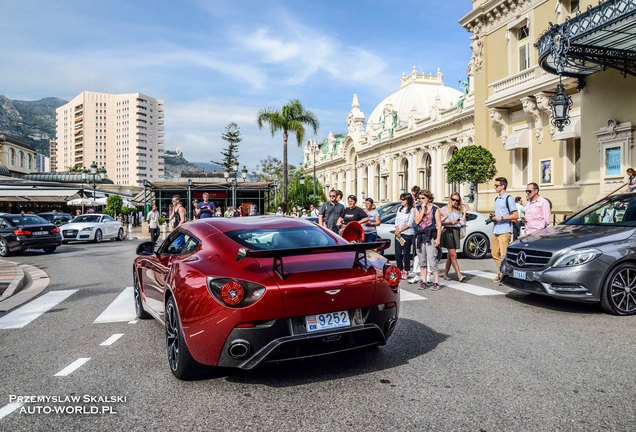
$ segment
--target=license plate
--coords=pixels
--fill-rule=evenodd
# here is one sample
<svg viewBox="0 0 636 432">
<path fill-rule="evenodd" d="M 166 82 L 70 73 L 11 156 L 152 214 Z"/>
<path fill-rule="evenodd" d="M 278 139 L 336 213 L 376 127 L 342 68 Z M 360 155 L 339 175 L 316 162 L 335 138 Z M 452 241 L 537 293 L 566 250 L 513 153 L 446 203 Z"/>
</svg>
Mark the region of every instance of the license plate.
<svg viewBox="0 0 636 432">
<path fill-rule="evenodd" d="M 326 313 L 306 316 L 306 330 L 309 332 L 324 330 L 342 327 L 346 327 L 351 325 L 349 318 L 348 311 L 340 311 L 336 312 Z"/>
<path fill-rule="evenodd" d="M 33 235 L 38 235 L 38 236 L 42 235 L 46 235 L 50 233 L 47 231 L 35 231 L 34 233 L 33 231 Z"/>
<path fill-rule="evenodd" d="M 526 280 L 526 272 L 524 271 L 513 270 L 513 278 L 517 279 Z"/>
</svg>

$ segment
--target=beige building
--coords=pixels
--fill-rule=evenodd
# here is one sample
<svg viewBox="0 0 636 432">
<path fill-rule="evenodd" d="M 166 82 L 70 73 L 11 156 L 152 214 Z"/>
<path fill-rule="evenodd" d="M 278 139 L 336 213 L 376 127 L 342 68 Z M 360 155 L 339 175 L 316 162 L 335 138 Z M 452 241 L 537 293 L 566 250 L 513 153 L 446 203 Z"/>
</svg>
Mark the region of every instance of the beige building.
<svg viewBox="0 0 636 432">
<path fill-rule="evenodd" d="M 164 170 L 164 120 L 163 101 L 139 93 L 123 94 L 112 94 L 92 92 L 83 92 L 69 102 L 56 110 L 56 137 L 51 143 L 51 170 L 55 172 L 66 172 L 72 167 L 81 167 L 89 169 L 94 160 L 101 167 L 105 167 L 109 178 L 117 185 L 142 185 L 144 180 L 155 181 L 163 178 Z"/>
<path fill-rule="evenodd" d="M 36 166 L 37 152 L 29 145 L 12 138 L 5 135 L 0 135 L 0 175 L 16 177 L 20 177 L 25 174 L 33 173 L 38 171 Z"/>
<path fill-rule="evenodd" d="M 373 109 L 368 119 L 361 110 L 357 96 L 353 96 L 351 109 L 346 118 L 347 134 L 330 134 L 322 143 L 311 141 L 305 146 L 303 163 L 306 175 L 313 175 L 315 166 L 316 176 L 327 192 L 330 188 L 342 190 L 345 196 L 353 194 L 358 196 L 358 204 L 362 205 L 364 198 L 371 197 L 378 203 L 397 201 L 401 192 L 408 191 L 414 185 L 430 189 L 438 200 L 448 197 L 453 190 L 460 190 L 465 195 L 469 192 L 467 185 L 448 185 L 445 180 L 445 165 L 457 149 L 473 143 L 474 138 L 472 93 L 468 82 L 464 93 L 444 85 L 441 72 L 430 74 L 419 74 L 414 66 L 410 74 L 402 76 L 399 88 L 396 92 L 388 96 Z"/>
<path fill-rule="evenodd" d="M 633 75 L 633 50 L 631 68 L 624 62 L 626 79 L 617 71 L 599 66 L 599 48 L 618 47 L 622 39 L 633 48 L 635 0 L 607 0 L 599 5 L 598 0 L 473 0 L 473 9 L 459 21 L 472 35 L 471 41 L 474 63 L 475 143 L 490 149 L 497 161 L 498 174 L 507 177 L 510 184 L 508 190 L 512 195 L 524 197 L 527 182 L 539 183 L 543 196 L 549 197 L 559 218 L 611 192 L 625 182 L 625 170 L 634 164 L 633 139 L 636 122 L 636 79 Z M 568 124 L 561 130 L 555 126 L 550 103 L 560 79 L 553 72 L 554 56 L 542 55 L 535 45 L 548 30 L 551 22 L 571 32 L 571 36 L 562 39 L 563 43 L 543 40 L 543 51 L 569 48 L 568 67 L 562 77 L 562 82 L 572 101 Z M 494 192 L 492 185 L 480 185 L 480 212 L 493 208 Z M 615 18 L 626 26 L 618 29 L 608 28 Z"/>
</svg>

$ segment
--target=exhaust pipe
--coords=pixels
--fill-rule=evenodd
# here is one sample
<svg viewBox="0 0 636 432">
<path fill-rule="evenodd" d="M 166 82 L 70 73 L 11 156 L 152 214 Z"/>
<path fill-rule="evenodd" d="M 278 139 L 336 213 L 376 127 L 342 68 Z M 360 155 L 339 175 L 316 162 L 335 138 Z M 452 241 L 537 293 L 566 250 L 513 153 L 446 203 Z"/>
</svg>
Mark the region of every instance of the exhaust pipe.
<svg viewBox="0 0 636 432">
<path fill-rule="evenodd" d="M 242 340 L 234 340 L 230 345 L 228 349 L 228 353 L 232 358 L 237 359 L 242 359 L 246 357 L 250 354 L 251 350 L 251 345 L 248 341 Z"/>
<path fill-rule="evenodd" d="M 390 318 L 385 325 L 385 334 L 387 338 L 390 336 L 395 328 L 397 321 L 395 318 Z"/>
</svg>

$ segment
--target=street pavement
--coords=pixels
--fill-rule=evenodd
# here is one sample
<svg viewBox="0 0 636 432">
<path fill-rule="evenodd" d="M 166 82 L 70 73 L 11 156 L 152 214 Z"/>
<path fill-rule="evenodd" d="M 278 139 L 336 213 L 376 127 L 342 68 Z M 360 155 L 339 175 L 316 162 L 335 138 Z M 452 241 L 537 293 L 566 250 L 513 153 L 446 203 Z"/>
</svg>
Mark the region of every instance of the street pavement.
<svg viewBox="0 0 636 432">
<path fill-rule="evenodd" d="M 50 256 L 31 251 L 10 260 L 42 269 L 51 280 L 45 292 L 0 317 L 0 343 L 3 348 L 3 378 L 0 384 L 0 430 L 151 430 L 160 429 L 221 431 L 230 430 L 296 431 L 301 430 L 461 430 L 474 431 L 633 430 L 636 414 L 631 405 L 636 391 L 634 376 L 635 340 L 635 317 L 615 317 L 601 313 L 599 306 L 564 302 L 514 291 L 490 282 L 495 270 L 491 260 L 459 260 L 469 280 L 465 283 L 449 282 L 436 293 L 402 282 L 400 321 L 386 347 L 307 361 L 264 366 L 252 371 L 222 370 L 200 380 L 186 382 L 173 379 L 166 362 L 164 329 L 154 320 L 138 321 L 133 315 L 131 271 L 137 241 L 65 245 Z M 82 403 L 18 401 L 18 396 L 89 397 Z M 46 409 L 71 406 L 96 407 L 108 412 L 50 414 Z M 112 396 L 112 401 L 91 399 Z"/>
</svg>

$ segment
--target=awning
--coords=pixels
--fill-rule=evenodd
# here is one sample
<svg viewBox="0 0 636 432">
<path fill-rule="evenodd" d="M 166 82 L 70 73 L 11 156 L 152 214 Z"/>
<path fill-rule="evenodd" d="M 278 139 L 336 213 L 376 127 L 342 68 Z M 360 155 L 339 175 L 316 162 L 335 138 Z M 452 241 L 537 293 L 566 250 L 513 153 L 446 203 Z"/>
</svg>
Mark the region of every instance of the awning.
<svg viewBox="0 0 636 432">
<path fill-rule="evenodd" d="M 564 140 L 572 138 L 581 138 L 581 133 L 580 116 L 570 117 L 570 124 L 565 126 L 562 131 L 556 130 L 553 136 L 554 141 L 560 140 Z"/>
<path fill-rule="evenodd" d="M 605 0 L 605 1 L 567 20 L 563 23 L 551 25 L 539 39 L 536 45 L 539 51 L 539 64 L 544 70 L 557 75 L 580 77 L 611 68 L 617 69 L 624 74 L 636 75 L 636 0 Z"/>
<path fill-rule="evenodd" d="M 0 188 L 0 198 L 5 197 L 14 197 L 18 196 L 31 197 L 64 197 L 64 198 L 72 196 L 78 193 L 80 191 L 77 189 L 48 189 L 26 188 Z"/>
<path fill-rule="evenodd" d="M 504 146 L 504 150 L 511 150 L 519 148 L 528 148 L 530 143 L 530 137 L 528 128 L 522 130 L 516 131 L 509 135 L 506 139 Z"/>
</svg>

